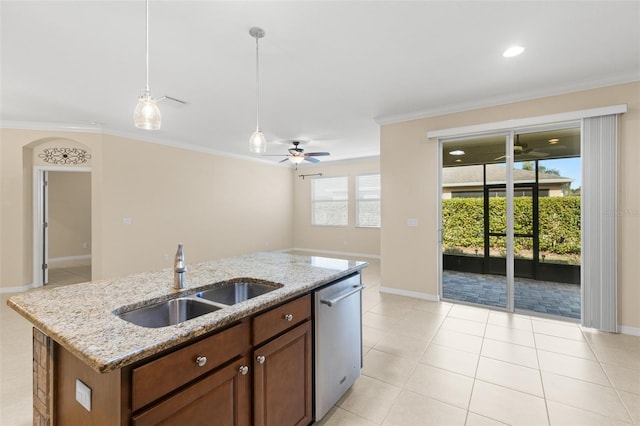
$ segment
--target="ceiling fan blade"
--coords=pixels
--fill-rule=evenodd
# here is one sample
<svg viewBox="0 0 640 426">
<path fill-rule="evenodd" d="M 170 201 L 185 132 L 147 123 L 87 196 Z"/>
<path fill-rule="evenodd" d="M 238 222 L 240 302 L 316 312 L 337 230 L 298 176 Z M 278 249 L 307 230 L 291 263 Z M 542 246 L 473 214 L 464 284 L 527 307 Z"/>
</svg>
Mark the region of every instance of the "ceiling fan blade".
<svg viewBox="0 0 640 426">
<path fill-rule="evenodd" d="M 317 159 L 312 157 L 305 157 L 305 161 L 308 161 L 312 163 L 318 163 L 321 161 Z"/>
<path fill-rule="evenodd" d="M 328 152 L 312 152 L 310 153 L 306 153 L 303 155 L 308 156 L 327 156 L 331 154 Z"/>
<path fill-rule="evenodd" d="M 284 153 L 282 154 L 264 154 L 261 156 L 275 156 L 282 157 L 280 156 L 285 156 L 289 155 Z"/>
<path fill-rule="evenodd" d="M 545 152 L 532 150 L 531 152 L 527 153 L 529 155 L 533 157 L 542 158 L 549 156 L 550 154 Z"/>
<path fill-rule="evenodd" d="M 281 163 L 288 161 L 289 158 L 287 158 L 289 157 L 285 158 L 282 160 L 278 162 Z"/>
</svg>

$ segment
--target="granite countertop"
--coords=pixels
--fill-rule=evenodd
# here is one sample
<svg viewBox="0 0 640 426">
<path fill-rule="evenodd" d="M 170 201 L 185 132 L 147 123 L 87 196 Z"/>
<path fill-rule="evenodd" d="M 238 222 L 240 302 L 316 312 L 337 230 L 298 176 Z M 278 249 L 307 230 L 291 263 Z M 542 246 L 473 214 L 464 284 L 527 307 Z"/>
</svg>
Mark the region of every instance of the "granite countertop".
<svg viewBox="0 0 640 426">
<path fill-rule="evenodd" d="M 96 371 L 104 373 L 118 369 L 216 330 L 250 315 L 357 271 L 367 266 L 366 262 L 311 256 L 303 256 L 277 252 L 262 252 L 188 265 L 186 289 L 173 290 L 173 269 L 166 269 L 161 271 L 137 274 L 111 280 L 95 281 L 51 289 L 39 288 L 11 297 L 7 304 L 45 333 Z M 238 278 L 265 280 L 282 285 L 282 287 L 263 295 L 175 325 L 159 328 L 147 328 L 138 326 L 118 318 L 114 313 L 124 307 L 129 309 L 183 294 L 187 295 L 202 287 Z"/>
</svg>

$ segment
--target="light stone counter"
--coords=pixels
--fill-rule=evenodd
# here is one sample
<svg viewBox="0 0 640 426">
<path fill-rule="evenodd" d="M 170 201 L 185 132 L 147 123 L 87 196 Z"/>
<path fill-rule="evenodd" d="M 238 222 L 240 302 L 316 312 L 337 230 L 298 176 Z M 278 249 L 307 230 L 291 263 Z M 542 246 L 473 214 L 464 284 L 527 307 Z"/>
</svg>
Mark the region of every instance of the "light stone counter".
<svg viewBox="0 0 640 426">
<path fill-rule="evenodd" d="M 104 373 L 118 369 L 223 327 L 240 319 L 362 269 L 368 265 L 364 262 L 311 256 L 302 256 L 276 252 L 262 252 L 236 257 L 187 265 L 187 289 L 173 290 L 173 269 L 168 269 L 157 272 L 144 273 L 111 280 L 89 282 L 51 289 L 37 289 L 11 297 L 7 303 L 36 327 L 98 372 Z M 269 281 L 284 286 L 276 290 L 241 303 L 171 326 L 159 328 L 144 328 L 122 320 L 114 314 L 124 307 L 128 310 L 173 297 L 177 294 L 188 295 L 203 287 L 237 278 L 246 278 Z"/>
</svg>

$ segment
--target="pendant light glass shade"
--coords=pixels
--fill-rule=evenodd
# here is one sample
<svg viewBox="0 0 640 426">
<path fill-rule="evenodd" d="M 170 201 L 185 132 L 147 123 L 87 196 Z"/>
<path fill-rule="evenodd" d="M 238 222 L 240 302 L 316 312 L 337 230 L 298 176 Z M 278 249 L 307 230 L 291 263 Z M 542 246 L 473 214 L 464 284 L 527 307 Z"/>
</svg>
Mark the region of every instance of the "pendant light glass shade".
<svg viewBox="0 0 640 426">
<path fill-rule="evenodd" d="M 158 130 L 161 126 L 161 114 L 155 100 L 147 92 L 139 97 L 134 113 L 134 122 L 136 127 L 147 130 Z"/>
<path fill-rule="evenodd" d="M 250 153 L 266 153 L 266 139 L 264 135 L 261 131 L 257 130 L 253 132 L 250 138 Z"/>
<path fill-rule="evenodd" d="M 258 43 L 259 39 L 264 37 L 265 33 L 263 29 L 257 27 L 253 27 L 249 30 L 249 34 L 256 40 L 256 131 L 252 133 L 249 143 L 250 153 L 266 153 L 266 139 L 259 126 L 259 73 L 259 48 Z"/>
<path fill-rule="evenodd" d="M 134 111 L 134 123 L 137 128 L 148 130 L 158 130 L 161 126 L 161 115 L 155 99 L 151 97 L 149 82 L 149 0 L 145 0 L 146 18 L 146 85 L 142 95 L 139 96 L 137 105 Z"/>
</svg>

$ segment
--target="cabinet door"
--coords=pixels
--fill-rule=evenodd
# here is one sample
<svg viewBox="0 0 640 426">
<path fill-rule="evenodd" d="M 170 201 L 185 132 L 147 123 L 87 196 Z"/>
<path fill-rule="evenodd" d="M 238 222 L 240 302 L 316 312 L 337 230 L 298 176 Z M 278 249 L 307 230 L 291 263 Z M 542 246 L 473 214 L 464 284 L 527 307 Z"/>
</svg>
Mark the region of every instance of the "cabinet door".
<svg viewBox="0 0 640 426">
<path fill-rule="evenodd" d="M 311 322 L 308 321 L 254 351 L 254 425 L 259 426 L 282 426 L 305 425 L 311 423 L 312 413 L 312 391 L 311 382 L 312 378 L 311 335 Z"/>
<path fill-rule="evenodd" d="M 247 357 L 243 358 L 201 380 L 132 418 L 133 426 L 152 425 L 171 425 L 208 426 L 213 424 L 220 425 L 239 425 L 244 426 L 250 424 L 250 377 Z"/>
</svg>

